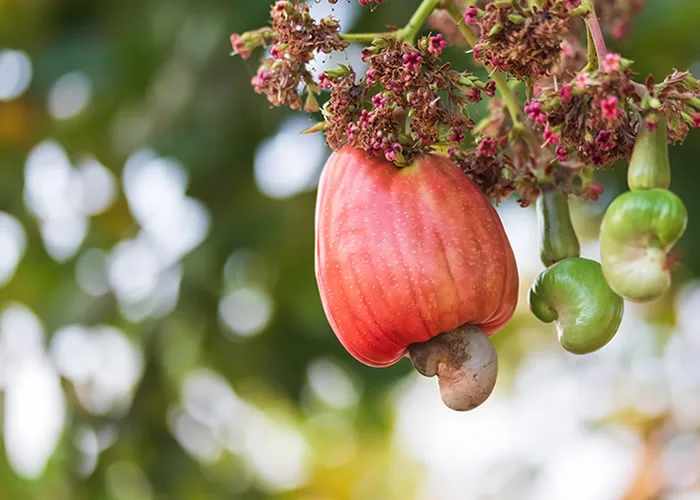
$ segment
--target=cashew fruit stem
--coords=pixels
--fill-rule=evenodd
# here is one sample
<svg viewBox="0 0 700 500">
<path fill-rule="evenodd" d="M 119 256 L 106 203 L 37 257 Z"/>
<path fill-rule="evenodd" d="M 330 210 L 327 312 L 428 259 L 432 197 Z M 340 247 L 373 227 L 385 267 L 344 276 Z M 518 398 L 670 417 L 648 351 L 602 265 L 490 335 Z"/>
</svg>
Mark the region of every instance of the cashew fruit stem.
<svg viewBox="0 0 700 500">
<path fill-rule="evenodd" d="M 656 130 L 650 131 L 646 123 L 642 123 L 638 134 L 628 170 L 628 185 L 632 191 L 659 188 L 665 189 L 670 186 L 671 176 L 667 137 L 667 125 L 662 115 L 654 118 L 657 122 Z"/>
<path fill-rule="evenodd" d="M 569 207 L 567 198 L 560 192 L 550 186 L 545 188 L 542 194 L 537 201 L 538 224 L 540 235 L 540 257 L 544 265 L 548 267 L 569 257 L 578 257 L 580 253 L 580 245 L 571 220 Z"/>
<path fill-rule="evenodd" d="M 426 342 L 413 344 L 408 347 L 408 355 L 417 371 L 427 377 L 437 376 L 442 399 L 445 405 L 453 410 L 460 411 L 472 410 L 485 402 L 493 390 L 497 378 L 498 364 L 496 351 L 489 339 L 478 326 L 464 325 L 454 330 L 441 334 Z"/>
</svg>

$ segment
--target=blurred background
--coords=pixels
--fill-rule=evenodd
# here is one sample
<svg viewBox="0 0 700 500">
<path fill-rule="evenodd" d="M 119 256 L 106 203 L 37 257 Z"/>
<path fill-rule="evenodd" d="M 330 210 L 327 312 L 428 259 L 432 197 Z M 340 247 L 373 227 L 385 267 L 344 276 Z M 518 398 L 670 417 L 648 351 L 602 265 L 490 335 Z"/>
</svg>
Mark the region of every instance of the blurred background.
<svg viewBox="0 0 700 500">
<path fill-rule="evenodd" d="M 229 35 L 265 25 L 270 2 L 234 0 L 0 0 L 0 446 L 0 498 L 13 500 L 326 499 L 647 499 L 700 500 L 700 282 L 694 278 L 700 274 L 700 132 L 693 131 L 683 147 L 672 147 L 673 187 L 688 205 L 691 224 L 679 247 L 684 251 L 672 294 L 647 307 L 628 304 L 622 330 L 604 350 L 582 358 L 567 354 L 559 347 L 553 326 L 540 324 L 527 311 L 525 292 L 540 270 L 535 213 L 509 201 L 498 207 L 518 258 L 522 281 L 521 305 L 510 325 L 495 337 L 502 368 L 495 393 L 484 406 L 468 414 L 453 413 L 441 406 L 435 380 L 420 378 L 406 361 L 381 371 L 362 366 L 341 349 L 323 315 L 313 273 L 314 188 L 328 152 L 321 135 L 298 136 L 311 122 L 308 117 L 270 106 L 249 87 L 259 53 L 247 61 L 230 57 Z M 700 3 L 695 0 L 651 0 L 633 25 L 630 38 L 611 45 L 636 62 L 637 72 L 662 77 L 676 67 L 700 74 Z M 418 1 L 396 0 L 371 11 L 343 1 L 332 9 L 346 30 L 376 31 L 405 22 Z M 623 170 L 602 175 L 607 192 L 599 202 L 572 207 L 586 257 L 598 258 L 597 231 L 605 205 L 625 187 Z M 358 45 L 316 63 L 317 71 L 342 61 L 362 71 Z M 454 48 L 448 55 L 462 68 L 472 60 Z M 332 12 L 324 1 L 313 5 L 316 18 Z"/>
</svg>

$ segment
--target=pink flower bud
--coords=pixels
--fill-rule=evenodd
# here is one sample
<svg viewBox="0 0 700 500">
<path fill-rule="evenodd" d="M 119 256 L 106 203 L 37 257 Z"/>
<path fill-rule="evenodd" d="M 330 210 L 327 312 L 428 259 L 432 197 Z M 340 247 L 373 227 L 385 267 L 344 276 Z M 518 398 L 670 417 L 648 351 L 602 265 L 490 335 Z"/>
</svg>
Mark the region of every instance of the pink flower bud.
<svg viewBox="0 0 700 500">
<path fill-rule="evenodd" d="M 479 11 L 476 7 L 472 5 L 467 8 L 464 15 L 464 20 L 467 25 L 474 25 L 478 23 L 478 17 Z"/>
<path fill-rule="evenodd" d="M 251 52 L 241 38 L 239 34 L 234 33 L 230 37 L 232 48 L 235 53 L 244 59 L 249 59 Z"/>
</svg>

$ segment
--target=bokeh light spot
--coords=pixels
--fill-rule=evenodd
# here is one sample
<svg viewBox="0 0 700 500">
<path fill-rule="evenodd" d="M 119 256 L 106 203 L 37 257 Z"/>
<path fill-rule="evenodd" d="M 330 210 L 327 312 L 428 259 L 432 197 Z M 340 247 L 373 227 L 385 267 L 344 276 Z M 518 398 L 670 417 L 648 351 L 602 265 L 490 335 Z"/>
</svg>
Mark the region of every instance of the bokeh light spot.
<svg viewBox="0 0 700 500">
<path fill-rule="evenodd" d="M 117 244 L 110 254 L 108 261 L 108 280 L 120 300 L 127 302 L 136 302 L 146 299 L 154 290 L 158 282 L 158 277 L 161 267 L 159 260 L 148 243 L 141 238 L 123 241 Z"/>
<path fill-rule="evenodd" d="M 32 77 L 32 67 L 31 62 L 25 52 L 14 50 L 2 50 L 0 53 L 0 100 L 11 100 L 18 97 L 24 93 L 30 84 Z"/>
<path fill-rule="evenodd" d="M 97 415 L 114 414 L 118 415 L 129 409 L 135 387 L 143 373 L 143 357 L 140 347 L 131 342 L 120 329 L 107 325 L 89 327 L 82 325 L 70 325 L 57 331 L 52 338 L 50 351 L 55 364 L 60 373 L 74 384 L 78 400 L 89 411 Z"/>
<path fill-rule="evenodd" d="M 272 299 L 264 292 L 254 288 L 244 287 L 234 290 L 221 300 L 219 307 L 219 315 L 232 332 L 242 337 L 251 337 L 261 332 L 269 322 L 272 314 Z"/>
<path fill-rule="evenodd" d="M 319 359 L 312 362 L 307 369 L 309 385 L 317 397 L 329 406 L 340 409 L 346 408 L 355 405 L 358 400 L 358 393 L 357 389 L 348 375 L 338 364 L 326 359 Z"/>
<path fill-rule="evenodd" d="M 84 72 L 70 72 L 58 78 L 49 91 L 48 100 L 48 105 L 49 113 L 55 118 L 61 120 L 70 119 L 82 112 L 90 102 L 92 94 L 92 82 Z"/>
<path fill-rule="evenodd" d="M 14 276 L 18 265 L 26 249 L 26 233 L 21 223 L 13 216 L 4 212 L 0 212 L 0 287 L 6 285 Z"/>
<path fill-rule="evenodd" d="M 117 180 L 115 175 L 108 169 L 98 161 L 92 157 L 88 157 L 78 164 L 77 169 L 77 174 L 82 186 L 83 197 L 82 198 L 82 209 L 84 214 L 91 215 L 96 215 L 101 213 L 108 209 L 115 201 L 117 194 Z"/>
<path fill-rule="evenodd" d="M 80 256 L 77 261 L 75 267 L 75 275 L 76 281 L 82 290 L 90 296 L 100 296 L 105 294 L 110 290 L 107 274 L 107 255 L 104 251 L 97 249 L 89 249 Z"/>
<path fill-rule="evenodd" d="M 264 141 L 258 148 L 255 155 L 255 177 L 258 187 L 262 193 L 272 198 L 288 198 L 313 187 L 327 154 L 327 150 L 322 134 L 299 135 L 302 131 L 313 124 L 305 117 L 293 117 L 284 122 L 274 136 Z"/>
<path fill-rule="evenodd" d="M 259 414 L 252 421 L 249 429 L 245 436 L 245 445 L 246 455 L 260 483 L 268 489 L 275 491 L 282 491 L 295 489 L 301 486 L 306 482 L 309 472 L 308 458 L 309 454 L 309 448 L 303 436 L 292 426 L 280 421 L 271 419 L 268 415 Z"/>
</svg>

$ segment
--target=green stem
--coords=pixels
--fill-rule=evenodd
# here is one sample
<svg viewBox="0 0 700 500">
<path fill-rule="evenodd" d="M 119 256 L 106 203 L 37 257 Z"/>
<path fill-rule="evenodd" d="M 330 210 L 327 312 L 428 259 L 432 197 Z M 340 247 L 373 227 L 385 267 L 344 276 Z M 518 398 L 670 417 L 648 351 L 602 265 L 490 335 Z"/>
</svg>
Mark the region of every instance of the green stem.
<svg viewBox="0 0 700 500">
<path fill-rule="evenodd" d="M 405 27 L 400 30 L 398 34 L 398 39 L 412 45 L 415 43 L 415 39 L 419 31 L 429 17 L 435 10 L 442 0 L 423 0 Z"/>
<path fill-rule="evenodd" d="M 501 72 L 495 71 L 489 65 L 484 65 L 494 81 L 501 97 L 507 108 L 513 122 L 514 127 L 523 130 L 524 126 L 520 119 L 520 104 L 508 86 L 505 76 Z M 477 37 L 466 24 L 461 11 L 453 1 L 446 1 L 444 7 L 458 27 L 461 33 L 472 48 L 477 44 Z"/>
<path fill-rule="evenodd" d="M 639 129 L 628 170 L 628 185 L 632 191 L 651 189 L 657 188 L 668 189 L 671 182 L 671 170 L 669 156 L 667 133 L 667 124 L 663 115 L 651 117 L 657 122 L 656 130 L 650 131 L 646 122 L 641 123 Z"/>
<path fill-rule="evenodd" d="M 440 4 L 441 0 L 423 0 L 408 22 L 402 29 L 393 32 L 373 33 L 346 33 L 340 35 L 341 39 L 351 42 L 371 42 L 377 38 L 388 37 L 394 37 L 398 40 L 413 45 L 418 33 L 428 18 Z"/>
<path fill-rule="evenodd" d="M 580 245 L 571 219 L 568 198 L 552 186 L 544 186 L 542 195 L 537 201 L 538 226 L 540 234 L 540 256 L 544 265 L 549 267 L 556 263 L 572 257 L 580 257 Z"/>
<path fill-rule="evenodd" d="M 580 71 L 583 73 L 594 71 L 599 68 L 599 62 L 597 52 L 595 47 L 595 43 L 588 28 L 588 25 L 586 24 L 588 56 L 587 57 L 587 65 Z"/>
<path fill-rule="evenodd" d="M 371 42 L 377 38 L 386 37 L 390 37 L 395 36 L 395 32 L 387 32 L 383 33 L 348 33 L 340 34 L 340 38 L 346 41 L 351 42 Z"/>
</svg>

